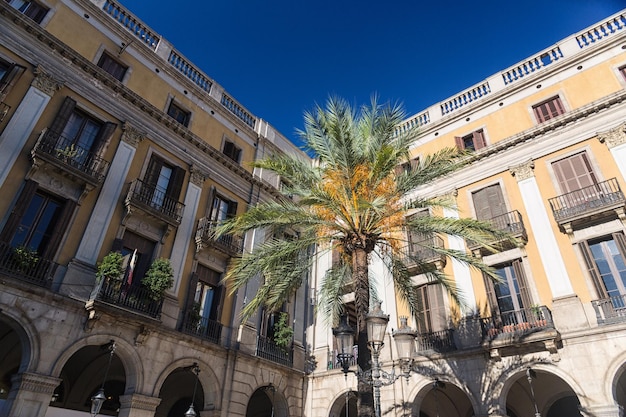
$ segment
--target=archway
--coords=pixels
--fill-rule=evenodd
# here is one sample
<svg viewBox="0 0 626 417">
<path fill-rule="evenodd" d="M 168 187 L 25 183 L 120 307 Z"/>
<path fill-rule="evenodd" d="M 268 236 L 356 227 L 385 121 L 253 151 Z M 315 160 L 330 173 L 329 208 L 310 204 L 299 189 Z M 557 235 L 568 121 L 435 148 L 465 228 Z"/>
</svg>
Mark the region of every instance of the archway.
<svg viewBox="0 0 626 417">
<path fill-rule="evenodd" d="M 7 398 L 12 386 L 12 377 L 19 372 L 22 365 L 24 348 L 22 339 L 16 330 L 13 323 L 9 323 L 0 319 L 0 411 L 4 403 Z"/>
<path fill-rule="evenodd" d="M 329 417 L 357 417 L 357 392 L 353 391 L 346 391 L 343 395 L 338 395 L 332 405 L 329 413 Z"/>
<path fill-rule="evenodd" d="M 466 393 L 452 383 L 436 380 L 422 389 L 414 403 L 411 415 L 423 417 L 471 417 L 474 413 L 472 404 Z"/>
<path fill-rule="evenodd" d="M 284 399 L 276 387 L 271 383 L 267 385 L 256 389 L 248 401 L 246 412 L 246 417 L 287 417 L 288 413 L 285 400 Z"/>
<path fill-rule="evenodd" d="M 91 345 L 82 348 L 73 354 L 65 364 L 60 374 L 62 381 L 55 391 L 50 405 L 51 407 L 89 412 L 91 405 L 91 399 L 103 385 L 106 398 L 98 415 L 117 415 L 120 407 L 119 397 L 124 394 L 126 383 L 126 376 L 124 367 L 121 360 L 115 353 L 111 356 L 110 343 L 98 346 Z"/>
<path fill-rule="evenodd" d="M 165 380 L 159 393 L 161 401 L 155 412 L 155 417 L 178 417 L 183 416 L 193 402 L 194 410 L 198 415 L 204 410 L 205 396 L 204 390 L 195 370 L 195 365 L 177 368 L 170 373 Z"/>
<path fill-rule="evenodd" d="M 626 364 L 623 364 L 620 369 L 616 377 L 614 384 L 613 393 L 615 402 L 625 410 L 626 410 Z"/>
<path fill-rule="evenodd" d="M 570 386 L 561 378 L 548 372 L 530 369 L 523 373 L 518 373 L 506 394 L 506 411 L 511 416 L 535 415 L 536 411 L 546 417 L 553 417 L 566 416 L 570 417 L 583 416 L 579 411 L 580 401 Z"/>
</svg>

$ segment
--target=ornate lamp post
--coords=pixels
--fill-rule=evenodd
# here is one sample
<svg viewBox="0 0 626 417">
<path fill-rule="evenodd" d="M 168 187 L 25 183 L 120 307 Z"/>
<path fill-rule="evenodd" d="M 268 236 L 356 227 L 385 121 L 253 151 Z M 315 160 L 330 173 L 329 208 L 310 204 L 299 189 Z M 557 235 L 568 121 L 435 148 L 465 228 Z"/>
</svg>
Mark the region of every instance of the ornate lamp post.
<svg viewBox="0 0 626 417">
<path fill-rule="evenodd" d="M 104 386 L 107 379 L 108 374 L 111 363 L 115 350 L 116 346 L 114 340 L 112 340 L 107 344 L 100 347 L 105 348 L 110 351 L 109 357 L 107 365 L 105 369 L 104 377 L 100 388 L 95 395 L 91 397 L 91 408 L 90 412 L 93 417 L 98 415 L 103 405 L 107 398 L 105 394 Z"/>
</svg>

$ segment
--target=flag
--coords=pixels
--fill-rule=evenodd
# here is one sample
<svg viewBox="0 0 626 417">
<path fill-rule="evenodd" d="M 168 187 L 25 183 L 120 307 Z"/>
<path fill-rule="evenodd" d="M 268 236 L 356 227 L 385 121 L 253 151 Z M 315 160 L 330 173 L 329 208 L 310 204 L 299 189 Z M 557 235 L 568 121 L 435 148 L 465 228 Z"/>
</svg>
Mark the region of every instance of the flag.
<svg viewBox="0 0 626 417">
<path fill-rule="evenodd" d="M 134 270 L 137 260 L 137 249 L 135 249 L 132 255 L 129 263 L 129 267 L 127 276 L 126 287 L 130 287 L 132 283 Z"/>
</svg>

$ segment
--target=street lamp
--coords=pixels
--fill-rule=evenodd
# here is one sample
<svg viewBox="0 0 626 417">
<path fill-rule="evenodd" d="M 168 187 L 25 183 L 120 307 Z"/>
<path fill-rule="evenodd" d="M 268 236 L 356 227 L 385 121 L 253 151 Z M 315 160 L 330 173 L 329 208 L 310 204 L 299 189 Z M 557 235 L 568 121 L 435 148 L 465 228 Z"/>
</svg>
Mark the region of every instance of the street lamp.
<svg viewBox="0 0 626 417">
<path fill-rule="evenodd" d="M 193 390 L 192 400 L 188 410 L 185 412 L 184 416 L 187 417 L 196 417 L 197 415 L 194 408 L 194 404 L 197 387 L 199 372 L 200 372 L 200 368 L 196 362 L 194 362 L 192 366 L 189 368 L 195 375 L 194 389 Z"/>
<path fill-rule="evenodd" d="M 533 371 L 531 367 L 527 367 L 526 374 L 529 385 L 530 386 L 531 398 L 533 402 L 535 413 L 535 417 L 541 417 L 541 415 L 538 409 L 532 382 L 533 378 L 536 378 L 536 374 L 534 370 Z"/>
<path fill-rule="evenodd" d="M 115 350 L 116 346 L 114 340 L 112 340 L 106 344 L 101 346 L 102 349 L 108 349 L 110 352 L 108 362 L 106 367 L 102 384 L 100 388 L 96 394 L 91 397 L 91 410 L 90 412 L 93 417 L 97 416 L 101 409 L 103 404 L 107 398 L 105 394 L 104 387 L 108 374 L 111 363 Z"/>
</svg>

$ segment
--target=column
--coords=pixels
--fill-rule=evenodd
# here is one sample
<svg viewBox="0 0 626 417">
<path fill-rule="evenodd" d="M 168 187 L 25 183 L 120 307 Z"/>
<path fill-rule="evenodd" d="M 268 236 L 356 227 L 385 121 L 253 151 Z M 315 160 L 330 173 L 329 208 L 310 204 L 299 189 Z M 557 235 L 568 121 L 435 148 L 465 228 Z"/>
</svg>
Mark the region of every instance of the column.
<svg viewBox="0 0 626 417">
<path fill-rule="evenodd" d="M 37 67 L 34 72 L 36 75 L 24 97 L 16 109 L 4 130 L 0 136 L 0 187 L 4 184 L 10 171 L 27 141 L 34 127 L 38 121 L 51 98 L 57 90 L 61 89 L 62 84 L 54 79 L 44 71 L 41 67 Z"/>
<path fill-rule="evenodd" d="M 11 380 L 11 389 L 2 409 L 0 411 L 0 416 L 5 417 L 45 417 L 53 393 L 56 387 L 61 383 L 61 379 L 33 373 L 23 373 L 14 375 Z"/>
<path fill-rule="evenodd" d="M 120 400 L 121 406 L 117 417 L 153 417 L 157 408 L 161 401 L 161 398 L 134 393 L 134 394 L 120 396 Z"/>
<path fill-rule="evenodd" d="M 598 133 L 598 138 L 601 142 L 606 144 L 610 151 L 622 175 L 622 179 L 626 180 L 626 121 L 617 127 L 605 132 Z"/>
<path fill-rule="evenodd" d="M 470 305 L 461 306 L 461 311 L 463 316 L 473 313 L 475 311 L 468 311 L 472 308 L 475 308 L 476 299 L 472 283 L 470 267 L 457 260 L 452 259 L 452 264 L 454 279 L 461 296 Z M 448 235 L 448 247 L 453 250 L 466 251 L 465 242 L 461 237 Z M 446 218 L 453 218 L 458 219 L 459 215 L 457 210 L 448 208 L 443 208 L 443 216 Z M 456 207 L 456 198 L 458 193 L 456 190 L 446 195 L 441 197 L 447 199 Z"/>
<path fill-rule="evenodd" d="M 82 299 L 87 299 L 94 283 L 95 275 L 95 266 L 106 234 L 108 230 L 112 216 L 119 203 L 119 198 L 123 188 L 137 147 L 144 135 L 125 122 L 123 126 L 123 134 L 105 180 L 78 248 L 75 257 L 68 266 L 60 291 L 66 294 Z"/>
<path fill-rule="evenodd" d="M 174 283 L 170 292 L 174 294 L 178 294 L 181 283 L 181 277 L 188 252 L 189 247 L 189 243 L 194 241 L 196 223 L 195 221 L 203 185 L 204 181 L 208 178 L 208 174 L 202 172 L 193 166 L 191 167 L 190 180 L 187 190 L 184 203 L 185 207 L 180 225 L 178 227 L 172 250 L 170 259 L 172 267 L 174 271 Z"/>
</svg>

